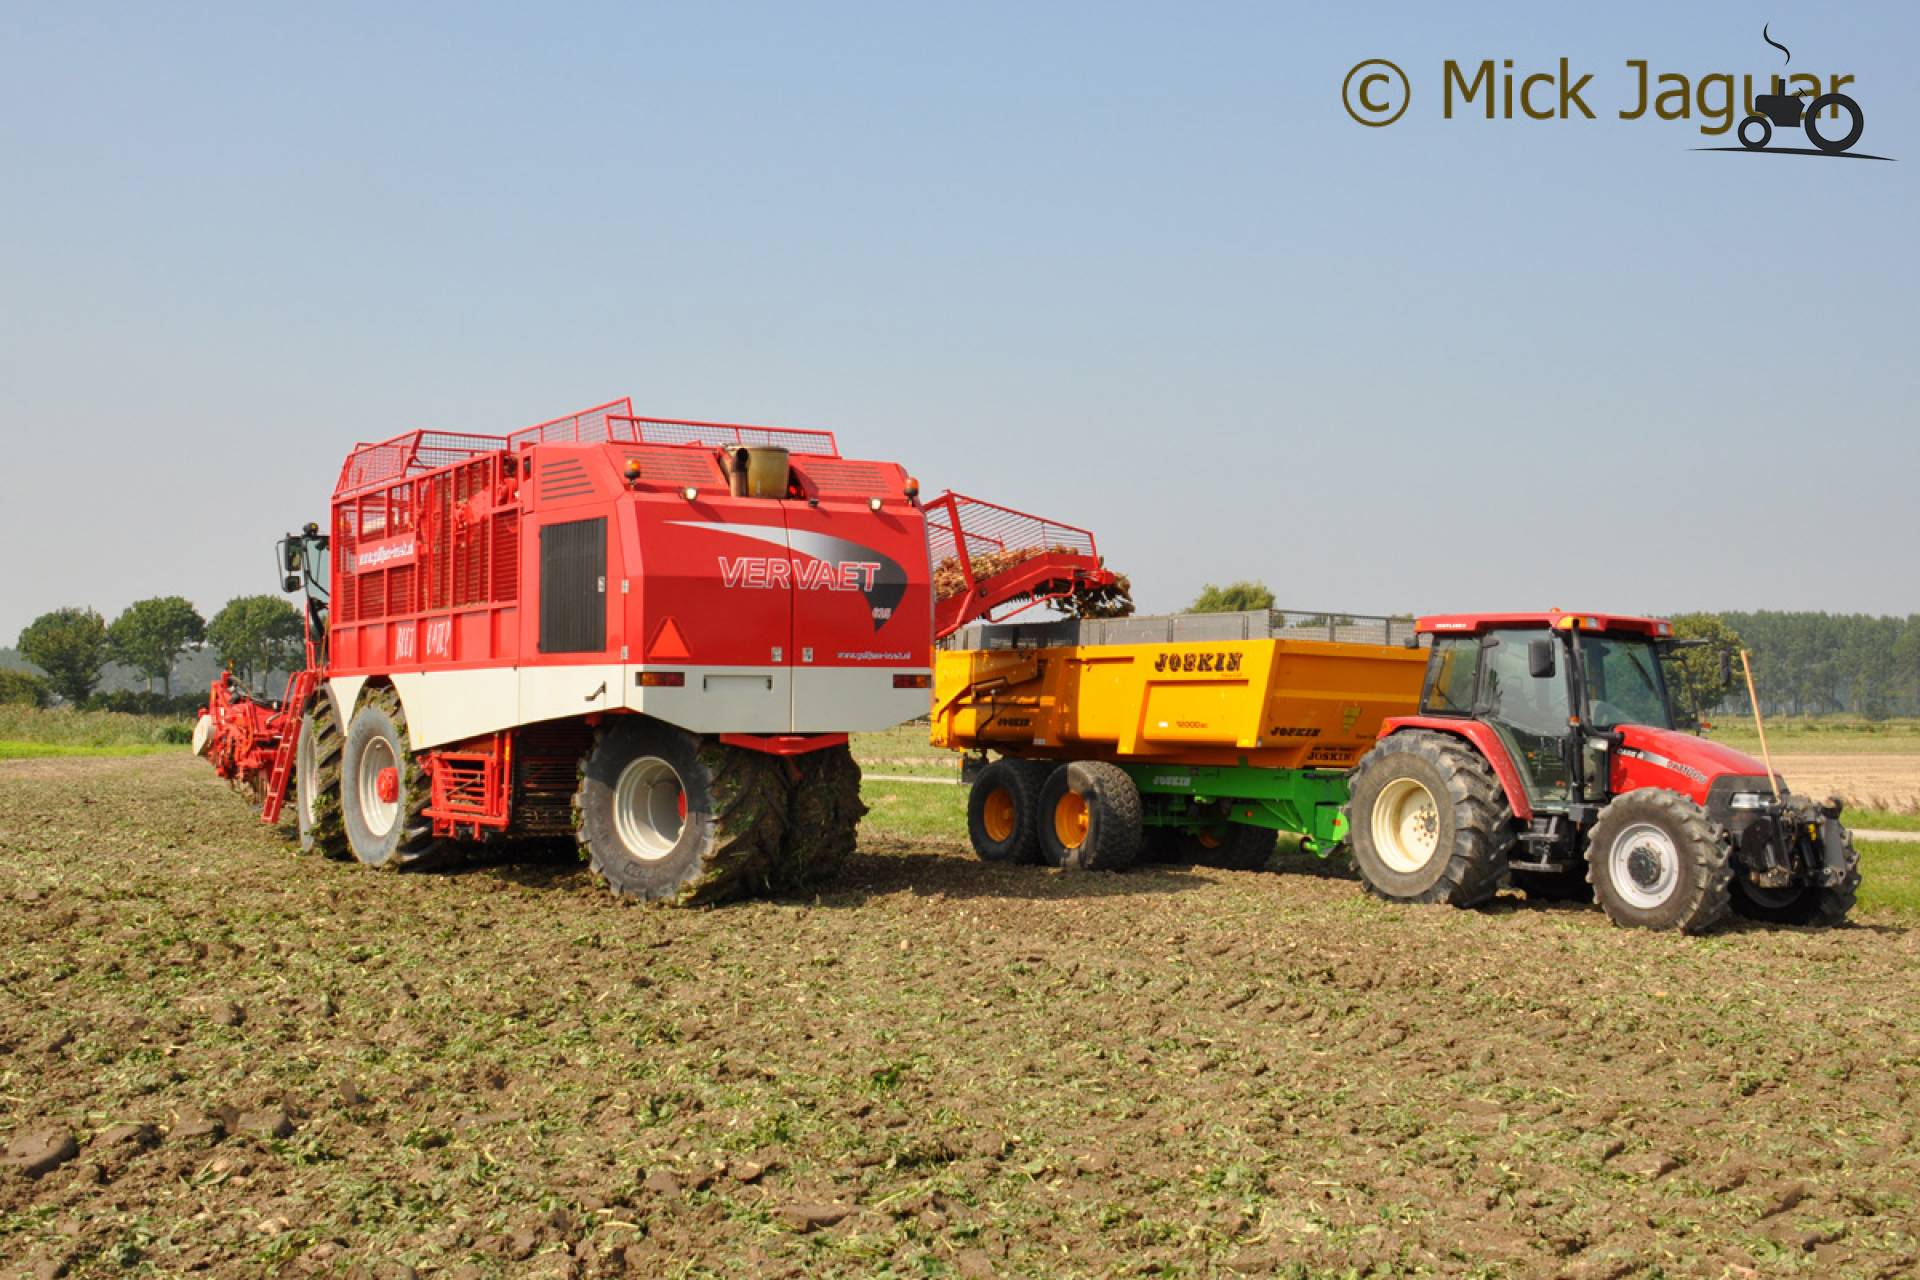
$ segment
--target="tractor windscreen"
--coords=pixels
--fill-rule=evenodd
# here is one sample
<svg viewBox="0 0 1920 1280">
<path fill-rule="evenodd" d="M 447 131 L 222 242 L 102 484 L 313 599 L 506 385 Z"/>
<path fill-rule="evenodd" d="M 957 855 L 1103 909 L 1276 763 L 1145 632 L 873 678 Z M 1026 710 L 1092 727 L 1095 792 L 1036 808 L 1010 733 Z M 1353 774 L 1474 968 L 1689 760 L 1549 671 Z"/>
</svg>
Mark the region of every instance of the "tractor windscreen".
<svg viewBox="0 0 1920 1280">
<path fill-rule="evenodd" d="M 1609 729 L 1628 724 L 1670 729 L 1675 727 L 1670 702 L 1662 674 L 1659 650 L 1651 637 L 1633 635 L 1582 633 L 1580 638 L 1588 691 L 1587 720 L 1596 728 Z"/>
</svg>

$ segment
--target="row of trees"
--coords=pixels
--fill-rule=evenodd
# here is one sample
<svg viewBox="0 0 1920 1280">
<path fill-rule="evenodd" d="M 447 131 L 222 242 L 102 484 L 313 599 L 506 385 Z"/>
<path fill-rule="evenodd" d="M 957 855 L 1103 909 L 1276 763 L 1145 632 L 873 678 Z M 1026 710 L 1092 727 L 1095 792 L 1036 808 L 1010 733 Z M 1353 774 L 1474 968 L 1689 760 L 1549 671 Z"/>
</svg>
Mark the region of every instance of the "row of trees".
<svg viewBox="0 0 1920 1280">
<path fill-rule="evenodd" d="M 1679 614 L 1674 619 L 1678 635 L 1708 639 L 1711 647 L 1686 654 L 1685 665 L 1703 703 L 1746 710 L 1745 682 L 1737 676 L 1730 688 L 1719 688 L 1717 652 L 1749 649 L 1764 712 L 1801 715 L 1848 713 L 1876 719 L 1898 714 L 1920 714 L 1920 615 L 1900 617 L 1804 612 L 1763 611 Z M 1275 596 L 1261 581 L 1238 581 L 1222 586 L 1208 583 L 1190 607 L 1191 612 L 1219 612 L 1274 608 Z"/>
<path fill-rule="evenodd" d="M 285 599 L 267 594 L 231 599 L 209 622 L 181 596 L 157 597 L 133 603 L 109 623 L 92 607 L 70 607 L 53 610 L 34 619 L 20 634 L 17 646 L 20 655 L 44 672 L 47 685 L 64 700 L 78 705 L 93 695 L 109 662 L 119 663 L 146 676 L 150 692 L 157 681 L 170 697 L 172 673 L 184 653 L 209 645 L 225 663 L 251 680 L 272 670 L 287 670 L 300 661 L 303 630 L 300 612 Z"/>
</svg>

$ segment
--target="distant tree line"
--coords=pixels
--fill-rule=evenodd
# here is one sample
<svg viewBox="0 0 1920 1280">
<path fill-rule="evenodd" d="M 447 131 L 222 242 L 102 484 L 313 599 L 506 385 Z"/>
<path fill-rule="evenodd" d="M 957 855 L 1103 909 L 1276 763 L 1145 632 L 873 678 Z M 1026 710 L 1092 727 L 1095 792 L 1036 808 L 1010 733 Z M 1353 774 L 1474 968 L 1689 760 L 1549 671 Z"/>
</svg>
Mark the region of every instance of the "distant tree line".
<svg viewBox="0 0 1920 1280">
<path fill-rule="evenodd" d="M 209 622 L 184 597 L 167 595 L 134 602 L 109 623 L 98 611 L 85 606 L 57 608 L 34 619 L 18 635 L 17 652 L 38 671 L 0 670 L 0 702 L 29 702 L 45 706 L 56 699 L 70 705 L 149 713 L 177 713 L 205 703 L 203 689 L 173 696 L 172 680 L 184 654 L 206 648 L 250 683 L 275 671 L 287 671 L 302 661 L 303 626 L 299 609 L 281 597 L 252 594 L 231 599 Z M 117 663 L 146 677 L 146 691 L 98 692 L 107 664 Z"/>
<path fill-rule="evenodd" d="M 1905 617 L 1815 612 L 1760 611 L 1673 614 L 1677 635 L 1708 640 L 1707 646 L 1684 653 L 1683 665 L 1692 694 L 1703 710 L 1748 711 L 1745 683 L 1735 658 L 1731 680 L 1724 687 L 1719 680 L 1719 653 L 1748 649 L 1763 713 L 1809 715 L 1844 713 L 1872 719 L 1920 714 L 1920 614 Z M 1240 581 L 1223 586 L 1207 583 L 1188 611 L 1217 612 L 1274 608 L 1275 596 L 1262 581 Z M 1313 615 L 1311 623 L 1324 623 L 1324 615 Z"/>
</svg>

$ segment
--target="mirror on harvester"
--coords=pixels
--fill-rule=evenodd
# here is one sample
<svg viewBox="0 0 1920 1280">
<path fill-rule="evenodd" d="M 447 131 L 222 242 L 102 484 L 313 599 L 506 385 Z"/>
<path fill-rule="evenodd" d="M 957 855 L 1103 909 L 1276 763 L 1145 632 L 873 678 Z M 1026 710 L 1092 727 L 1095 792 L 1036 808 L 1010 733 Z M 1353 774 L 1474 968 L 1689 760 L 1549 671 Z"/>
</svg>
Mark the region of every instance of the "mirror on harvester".
<svg viewBox="0 0 1920 1280">
<path fill-rule="evenodd" d="M 289 574 L 297 573 L 301 569 L 302 555 L 300 544 L 290 539 L 281 543 L 284 571 Z"/>
<path fill-rule="evenodd" d="M 300 576 L 296 573 L 290 573 L 283 576 L 283 591 L 289 593 L 299 591 L 303 584 Z"/>
<path fill-rule="evenodd" d="M 1722 650 L 1719 655 L 1719 680 L 1722 690 L 1726 689 L 1732 682 L 1732 654 L 1726 650 Z"/>
<path fill-rule="evenodd" d="M 1528 644 L 1528 663 L 1530 676 L 1537 679 L 1549 678 L 1555 675 L 1556 669 L 1555 641 L 1551 635 L 1532 638 Z"/>
</svg>

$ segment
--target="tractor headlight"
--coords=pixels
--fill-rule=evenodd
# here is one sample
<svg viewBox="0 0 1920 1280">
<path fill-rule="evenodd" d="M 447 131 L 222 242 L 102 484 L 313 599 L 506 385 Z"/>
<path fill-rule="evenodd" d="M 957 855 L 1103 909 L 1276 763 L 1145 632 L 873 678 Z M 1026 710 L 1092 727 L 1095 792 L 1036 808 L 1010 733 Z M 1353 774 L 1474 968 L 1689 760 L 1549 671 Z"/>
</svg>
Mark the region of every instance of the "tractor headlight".
<svg viewBox="0 0 1920 1280">
<path fill-rule="evenodd" d="M 1760 810 L 1768 808 L 1770 803 L 1770 797 L 1764 793 L 1754 792 L 1744 792 L 1733 795 L 1730 807 L 1734 810 Z"/>
</svg>

